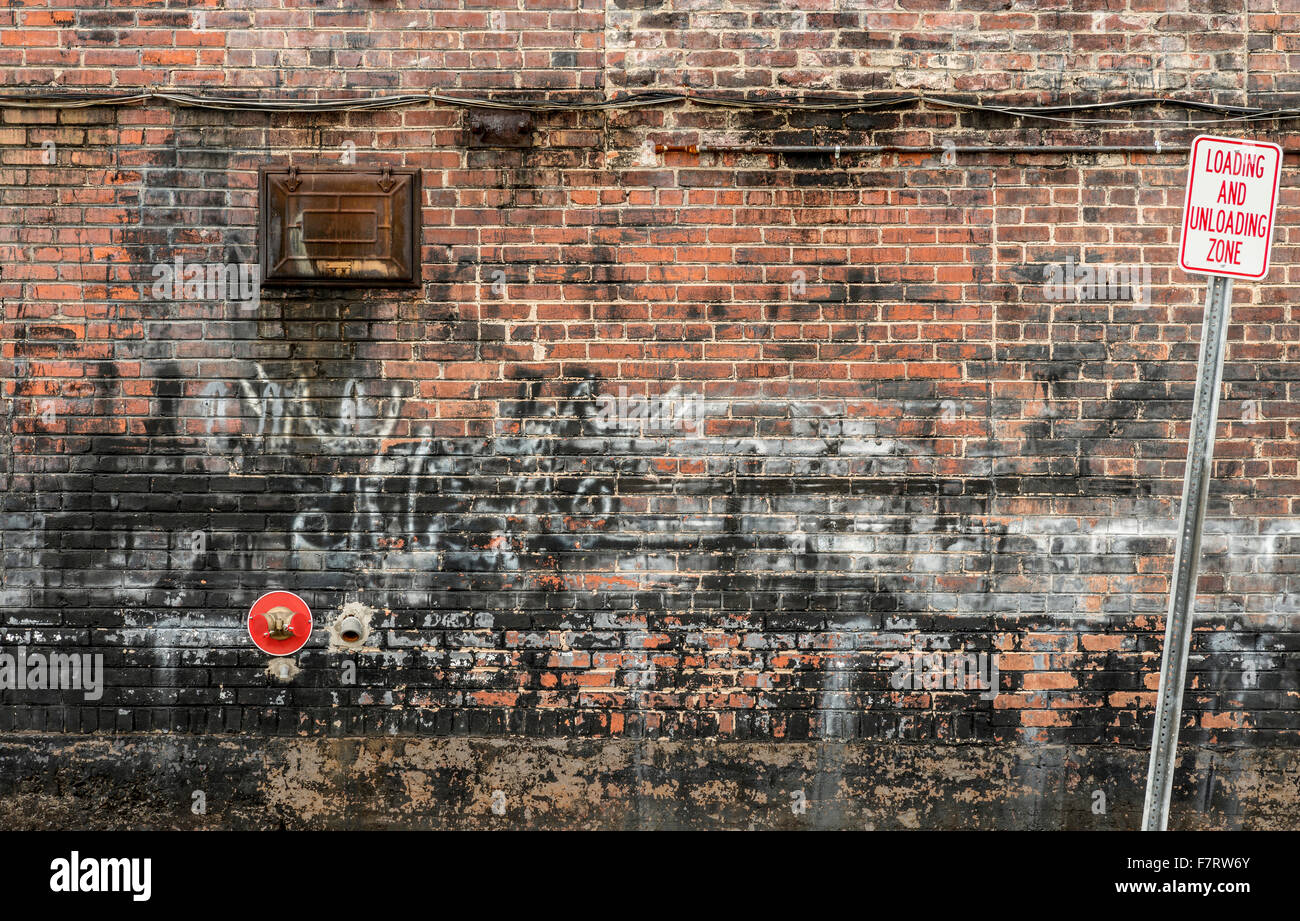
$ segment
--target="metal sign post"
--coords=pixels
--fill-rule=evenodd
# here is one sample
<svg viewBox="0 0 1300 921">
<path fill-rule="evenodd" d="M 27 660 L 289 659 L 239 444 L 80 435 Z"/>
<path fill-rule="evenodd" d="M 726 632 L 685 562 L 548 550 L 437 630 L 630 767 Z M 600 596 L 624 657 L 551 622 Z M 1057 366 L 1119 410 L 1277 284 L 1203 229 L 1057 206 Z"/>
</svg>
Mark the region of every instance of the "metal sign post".
<svg viewBox="0 0 1300 921">
<path fill-rule="evenodd" d="M 1142 822 L 1143 831 L 1166 830 L 1192 631 L 1202 535 L 1212 471 L 1215 433 L 1234 277 L 1259 280 L 1267 275 L 1283 151 L 1276 144 L 1202 135 L 1192 143 L 1178 265 L 1186 272 L 1209 275 L 1185 476 Z"/>
<path fill-rule="evenodd" d="M 1211 478 L 1214 442 L 1233 281 L 1230 277 L 1210 276 L 1198 368 L 1174 568 L 1156 710 L 1156 719 L 1148 772 L 1142 830 L 1166 830 L 1183 695 L 1190 646 L 1203 525 Z"/>
</svg>

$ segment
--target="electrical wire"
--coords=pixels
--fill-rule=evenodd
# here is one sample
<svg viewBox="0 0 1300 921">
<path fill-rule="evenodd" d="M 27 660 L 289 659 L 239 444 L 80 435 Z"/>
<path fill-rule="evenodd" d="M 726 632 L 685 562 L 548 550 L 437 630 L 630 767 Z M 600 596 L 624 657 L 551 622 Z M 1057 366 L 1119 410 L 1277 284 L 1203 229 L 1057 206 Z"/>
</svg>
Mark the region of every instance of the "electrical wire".
<svg viewBox="0 0 1300 921">
<path fill-rule="evenodd" d="M 1263 109 L 1171 97 L 1151 97 L 1043 105 L 1002 105 L 917 94 L 896 95 L 877 98 L 837 97 L 833 98 L 725 96 L 688 91 L 664 91 L 636 93 L 595 100 L 518 99 L 454 95 L 438 92 L 317 99 L 276 99 L 208 94 L 179 90 L 154 88 L 122 94 L 54 92 L 0 95 L 0 108 L 76 108 L 164 101 L 180 106 L 227 111 L 299 112 L 318 113 L 381 109 L 439 103 L 451 106 L 537 112 L 594 111 L 649 107 L 688 102 L 706 106 L 756 110 L 836 111 L 840 112 L 869 111 L 922 106 L 1083 125 L 1165 125 L 1182 128 L 1190 124 L 1208 124 L 1270 120 L 1300 116 L 1300 108 Z M 1093 119 L 1079 117 L 1077 113 L 1167 107 L 1217 114 L 1217 118 L 1178 121 L 1133 118 Z"/>
<path fill-rule="evenodd" d="M 126 94 L 85 94 L 55 93 L 32 96 L 0 95 L 0 108 L 78 108 L 103 105 L 124 105 L 155 100 L 169 101 L 180 106 L 230 111 L 305 112 L 349 111 L 423 105 L 434 102 L 459 106 L 527 111 L 577 111 L 652 106 L 677 101 L 686 97 L 677 93 L 639 94 L 621 98 L 591 101 L 519 100 L 454 96 L 433 92 L 418 94 L 380 95 L 365 97 L 308 100 L 294 99 L 269 100 L 154 89 Z"/>
</svg>

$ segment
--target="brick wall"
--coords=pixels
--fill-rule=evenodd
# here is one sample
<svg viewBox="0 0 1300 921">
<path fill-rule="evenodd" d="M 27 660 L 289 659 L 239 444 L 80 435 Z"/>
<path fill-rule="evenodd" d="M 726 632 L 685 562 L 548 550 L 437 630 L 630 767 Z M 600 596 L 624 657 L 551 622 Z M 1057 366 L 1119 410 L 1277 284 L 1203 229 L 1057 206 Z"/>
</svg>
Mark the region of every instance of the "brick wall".
<svg viewBox="0 0 1300 921">
<path fill-rule="evenodd" d="M 1196 359 L 1204 284 L 1174 268 L 1188 140 L 1200 130 L 1249 135 L 1256 123 L 1199 124 L 1213 113 L 1141 106 L 1035 119 L 914 102 L 868 112 L 719 107 L 742 93 L 908 93 L 1001 104 L 1080 102 L 1169 93 L 1200 102 L 1265 106 L 1292 103 L 1290 16 L 1240 4 L 978 3 L 459 2 L 258 3 L 240 7 L 28 3 L 0 10 L 0 90 L 10 93 L 167 87 L 279 99 L 425 90 L 588 101 L 644 89 L 705 91 L 710 98 L 629 109 L 543 112 L 504 122 L 452 103 L 315 114 L 209 110 L 172 104 L 0 109 L 0 365 L 4 370 L 3 647 L 103 654 L 105 689 L 97 702 L 59 690 L 0 691 L 7 790 L 29 805 L 4 821 L 189 822 L 185 779 L 129 784 L 102 766 L 104 744 L 128 767 L 158 760 L 161 732 L 179 764 L 234 750 L 232 774 L 210 779 L 214 816 L 253 825 L 245 798 L 324 825 L 345 819 L 283 800 L 272 763 L 312 761 L 320 798 L 358 753 L 314 737 L 398 736 L 411 744 L 365 799 L 374 823 L 413 812 L 438 825 L 493 821 L 487 798 L 461 786 L 493 735 L 513 746 L 511 809 L 531 798 L 543 824 L 690 824 L 663 797 L 778 805 L 709 820 L 777 824 L 794 789 L 807 789 L 815 824 L 936 825 L 1129 825 L 1141 800 Z M 1287 824 L 1293 811 L 1300 569 L 1300 337 L 1295 314 L 1297 194 L 1286 170 L 1270 277 L 1237 286 L 1184 725 L 1183 824 Z M 336 164 L 354 148 L 357 164 L 415 167 L 423 174 L 420 289 L 265 289 L 255 310 L 226 298 L 157 298 L 156 265 L 255 263 L 258 166 Z M 299 593 L 319 625 L 288 682 L 272 679 L 243 625 L 250 602 L 273 588 Z M 897 685 L 898 655 L 946 650 L 997 655 L 997 693 Z M 1140 297 L 1067 298 L 1047 283 L 1058 268 L 1092 263 L 1151 267 Z M 323 628 L 354 600 L 377 611 L 364 652 L 331 651 Z M 130 800 L 92 813 L 43 767 L 56 761 Z M 534 791 L 527 759 L 577 737 L 560 788 Z M 638 804 L 607 813 L 574 804 L 600 794 Z M 691 764 L 705 750 L 728 778 L 725 790 Z M 821 148 L 793 155 L 752 149 L 771 144 Z M 840 154 L 836 144 L 911 148 Z"/>
</svg>

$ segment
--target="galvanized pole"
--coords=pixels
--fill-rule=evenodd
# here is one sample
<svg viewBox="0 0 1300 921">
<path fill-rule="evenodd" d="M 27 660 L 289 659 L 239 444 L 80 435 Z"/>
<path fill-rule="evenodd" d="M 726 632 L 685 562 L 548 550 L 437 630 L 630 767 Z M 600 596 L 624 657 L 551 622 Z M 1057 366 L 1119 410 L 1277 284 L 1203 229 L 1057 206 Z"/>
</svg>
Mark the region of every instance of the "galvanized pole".
<svg viewBox="0 0 1300 921">
<path fill-rule="evenodd" d="M 1232 277 L 1211 275 L 1209 283 L 1201 341 L 1179 527 L 1146 790 L 1142 826 L 1143 831 L 1166 830 L 1194 612 L 1202 533 L 1212 472 L 1214 441 L 1232 292 Z"/>
</svg>

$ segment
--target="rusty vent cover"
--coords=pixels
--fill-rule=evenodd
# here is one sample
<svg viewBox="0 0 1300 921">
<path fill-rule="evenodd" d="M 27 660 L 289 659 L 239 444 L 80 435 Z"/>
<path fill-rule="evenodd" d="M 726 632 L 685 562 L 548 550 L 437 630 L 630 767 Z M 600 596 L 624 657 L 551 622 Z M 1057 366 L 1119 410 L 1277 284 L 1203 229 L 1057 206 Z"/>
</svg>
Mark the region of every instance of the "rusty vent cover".
<svg viewBox="0 0 1300 921">
<path fill-rule="evenodd" d="M 296 167 L 285 169 L 263 168 L 260 173 L 261 263 L 262 279 L 265 284 L 407 286 L 419 283 L 419 170 L 411 169 Z"/>
</svg>

